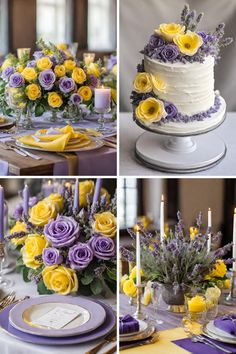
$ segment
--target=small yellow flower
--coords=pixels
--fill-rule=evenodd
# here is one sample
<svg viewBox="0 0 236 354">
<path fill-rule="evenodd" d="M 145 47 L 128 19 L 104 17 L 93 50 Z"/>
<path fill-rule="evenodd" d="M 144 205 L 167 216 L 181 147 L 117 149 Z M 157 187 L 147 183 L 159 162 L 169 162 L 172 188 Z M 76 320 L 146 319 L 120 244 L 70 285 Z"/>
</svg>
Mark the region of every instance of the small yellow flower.
<svg viewBox="0 0 236 354">
<path fill-rule="evenodd" d="M 197 33 L 189 31 L 186 32 L 188 33 L 176 36 L 173 40 L 174 42 L 178 47 L 181 53 L 186 54 L 184 55 L 192 56 L 197 53 L 198 49 L 200 48 L 203 43 L 203 41 L 202 37 L 197 34 Z"/>
<path fill-rule="evenodd" d="M 65 43 L 59 43 L 56 45 L 57 49 L 65 51 L 66 49 L 67 51 L 67 44 Z"/>
<path fill-rule="evenodd" d="M 26 225 L 24 222 L 16 221 L 16 224 L 11 228 L 10 233 L 11 234 L 22 232 L 27 232 Z M 20 238 L 12 238 L 11 241 L 15 246 L 22 245 L 23 245 L 27 237 L 28 236 L 24 236 Z"/>
<path fill-rule="evenodd" d="M 231 283 L 230 279 L 226 279 L 224 283 L 224 286 L 226 289 L 230 289 Z"/>
<path fill-rule="evenodd" d="M 129 279 L 129 276 L 126 274 L 122 276 L 120 282 L 120 290 L 123 291 L 123 286 L 125 281 Z"/>
<path fill-rule="evenodd" d="M 47 202 L 48 201 L 54 203 L 56 205 L 58 212 L 61 212 L 63 208 L 64 204 L 64 199 L 62 195 L 57 193 L 53 193 L 51 194 L 43 200 Z"/>
<path fill-rule="evenodd" d="M 179 24 L 173 23 L 168 23 L 170 24 L 163 23 L 165 24 L 160 24 L 159 28 L 154 30 L 157 35 L 159 35 L 165 39 L 166 40 L 170 42 L 179 34 L 184 34 L 185 28 L 186 27 Z"/>
<path fill-rule="evenodd" d="M 137 219 L 137 222 L 142 224 L 145 229 L 151 224 L 152 220 L 146 215 L 141 215 L 143 216 L 139 216 Z"/>
<path fill-rule="evenodd" d="M 57 209 L 55 204 L 51 202 L 42 200 L 44 201 L 40 201 L 30 209 L 29 214 L 30 217 L 29 220 L 32 224 L 38 226 L 42 226 L 46 225 L 49 221 L 51 219 L 55 219 L 57 214 Z"/>
<path fill-rule="evenodd" d="M 79 183 L 79 203 L 81 207 L 87 206 L 87 195 L 93 195 L 94 189 L 94 182 L 91 180 L 87 180 Z"/>
<path fill-rule="evenodd" d="M 78 291 L 78 279 L 75 270 L 66 267 L 62 265 L 56 266 L 58 265 L 52 265 L 54 266 L 49 266 L 44 268 L 42 272 L 43 281 L 47 289 L 51 290 L 62 295 L 67 295 Z"/>
<path fill-rule="evenodd" d="M 159 121 L 163 118 L 165 118 L 167 114 L 165 110 L 163 102 L 155 98 L 151 97 L 150 97 L 145 100 L 141 101 L 135 111 L 136 117 L 144 123 L 145 125 L 149 125 L 153 122 Z"/>
<path fill-rule="evenodd" d="M 42 71 L 45 70 L 49 69 L 51 68 L 53 64 L 49 58 L 47 57 L 43 57 L 39 59 L 38 59 L 36 64 L 38 69 Z"/>
<path fill-rule="evenodd" d="M 26 67 L 22 72 L 22 74 L 25 80 L 29 81 L 30 82 L 36 80 L 37 76 L 37 73 L 34 68 Z"/>
<path fill-rule="evenodd" d="M 136 297 L 137 293 L 137 289 L 133 280 L 131 279 L 127 279 L 129 280 L 124 281 L 123 286 L 123 290 L 124 294 L 130 297 Z"/>
<path fill-rule="evenodd" d="M 57 77 L 61 77 L 65 76 L 66 72 L 65 66 L 63 65 L 56 65 L 54 69 L 54 72 Z"/>
<path fill-rule="evenodd" d="M 92 74 L 96 77 L 99 78 L 100 76 L 100 72 L 98 64 L 94 63 L 90 63 L 87 68 L 87 71 L 89 75 L 93 75 Z"/>
<path fill-rule="evenodd" d="M 26 87 L 26 91 L 25 91 L 27 96 L 30 100 L 34 101 L 39 98 L 41 97 L 41 89 L 39 85 L 35 84 L 31 84 Z"/>
<path fill-rule="evenodd" d="M 130 274 L 130 279 L 134 279 L 132 280 L 136 279 L 137 273 L 137 268 L 138 267 L 134 266 L 131 271 Z M 140 273 L 141 277 L 144 277 L 144 273 L 142 269 L 140 269 Z"/>
<path fill-rule="evenodd" d="M 20 64 L 19 64 L 16 69 L 18 71 L 16 72 L 22 73 L 24 69 L 24 66 Z"/>
<path fill-rule="evenodd" d="M 35 234 L 31 234 L 29 235 L 28 235 L 25 241 L 25 243 L 21 251 L 24 264 L 29 268 L 37 269 L 42 263 L 42 261 L 37 260 L 34 258 L 42 254 L 44 248 L 46 247 L 47 243 L 46 239 L 43 235 Z"/>
<path fill-rule="evenodd" d="M 94 214 L 94 217 L 95 221 L 92 226 L 94 231 L 95 231 L 107 237 L 111 237 L 111 238 L 116 236 L 117 227 L 117 223 L 115 215 L 110 212 L 104 212 L 100 213 Z"/>
<path fill-rule="evenodd" d="M 197 235 L 198 235 L 199 231 L 199 229 L 195 227 L 191 226 L 189 230 L 190 232 L 190 239 L 193 240 L 194 240 Z"/>
<path fill-rule="evenodd" d="M 68 59 L 64 61 L 64 65 L 65 67 L 67 72 L 69 71 L 73 71 L 73 70 L 76 66 L 76 62 L 72 60 Z"/>
<path fill-rule="evenodd" d="M 90 87 L 88 86 L 84 86 L 80 87 L 78 91 L 77 91 L 80 96 L 82 97 L 83 101 L 89 101 L 92 97 L 92 91 Z"/>
<path fill-rule="evenodd" d="M 197 295 L 190 300 L 188 300 L 188 308 L 190 312 L 202 312 L 206 311 L 206 302 L 203 296 Z"/>
<path fill-rule="evenodd" d="M 166 85 L 164 81 L 159 77 L 157 76 L 151 75 L 151 80 L 153 87 L 153 89 L 154 93 L 158 95 L 159 92 L 161 92 L 165 93 L 166 91 Z"/>
<path fill-rule="evenodd" d="M 142 73 L 138 73 L 135 78 L 133 83 L 134 89 L 136 92 L 141 93 L 146 93 L 151 92 L 153 88 L 151 80 L 151 77 L 149 73 L 143 72 Z"/>
<path fill-rule="evenodd" d="M 218 259 L 220 260 L 217 260 L 214 268 L 210 274 L 208 276 L 211 278 L 222 278 L 226 275 L 227 269 L 227 268 L 223 260 L 222 259 Z"/>
<path fill-rule="evenodd" d="M 75 67 L 77 68 L 74 68 L 72 73 L 72 77 L 77 84 L 83 84 L 86 80 L 86 75 L 83 69 L 81 68 Z"/>
<path fill-rule="evenodd" d="M 53 108 L 57 108 L 61 107 L 61 106 L 63 103 L 62 97 L 57 93 L 55 92 L 50 92 L 48 95 L 48 102 L 49 106 L 51 106 Z"/>
</svg>

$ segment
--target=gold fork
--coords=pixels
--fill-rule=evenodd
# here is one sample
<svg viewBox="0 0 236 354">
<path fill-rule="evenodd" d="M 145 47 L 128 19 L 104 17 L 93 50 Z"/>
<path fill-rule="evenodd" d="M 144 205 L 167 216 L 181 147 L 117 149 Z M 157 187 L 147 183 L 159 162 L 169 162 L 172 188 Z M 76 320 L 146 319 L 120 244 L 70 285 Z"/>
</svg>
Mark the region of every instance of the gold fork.
<svg viewBox="0 0 236 354">
<path fill-rule="evenodd" d="M 109 343 L 115 340 L 116 336 L 116 330 L 113 330 L 112 332 L 103 339 L 103 341 L 90 350 L 85 353 L 86 354 L 96 354 L 104 345 Z"/>
<path fill-rule="evenodd" d="M 15 300 L 15 293 L 13 290 L 12 292 L 5 296 L 0 303 L 0 309 L 2 309 L 9 305 L 9 304 Z"/>
</svg>

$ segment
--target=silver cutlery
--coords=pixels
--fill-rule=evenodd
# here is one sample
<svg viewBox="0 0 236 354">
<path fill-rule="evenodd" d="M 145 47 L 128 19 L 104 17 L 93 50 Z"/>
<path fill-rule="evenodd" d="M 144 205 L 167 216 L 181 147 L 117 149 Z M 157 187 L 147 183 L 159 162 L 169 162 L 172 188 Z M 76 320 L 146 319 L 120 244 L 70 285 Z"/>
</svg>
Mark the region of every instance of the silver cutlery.
<svg viewBox="0 0 236 354">
<path fill-rule="evenodd" d="M 230 350 L 226 349 L 223 347 L 202 336 L 201 335 L 197 335 L 192 338 L 193 343 L 194 342 L 198 342 L 203 343 L 214 348 L 216 348 L 224 352 L 224 353 L 231 354 L 233 353 Z"/>
<path fill-rule="evenodd" d="M 42 159 L 41 157 L 34 154 L 30 152 L 29 152 L 26 150 L 20 147 L 17 147 L 18 150 L 30 157 L 36 160 L 40 160 Z"/>
<path fill-rule="evenodd" d="M 6 144 L 7 143 L 2 143 L 1 141 L 0 146 L 1 147 L 5 150 L 11 150 L 22 156 L 27 157 L 27 154 L 21 151 L 17 148 L 16 147 L 12 147 Z"/>
<path fill-rule="evenodd" d="M 12 292 L 5 297 L 0 303 L 0 309 L 2 309 L 9 305 L 10 304 L 15 300 L 15 293 L 14 291 Z"/>
<path fill-rule="evenodd" d="M 103 341 L 90 350 L 85 353 L 86 354 L 96 354 L 104 345 L 109 343 L 115 340 L 116 336 L 116 331 L 117 330 L 113 331 L 103 339 Z"/>
<path fill-rule="evenodd" d="M 137 342 L 133 342 L 133 343 L 122 346 L 120 346 L 119 350 L 121 351 L 126 349 L 133 348 L 139 346 L 141 346 L 155 343 L 159 338 L 159 334 L 157 331 L 153 336 L 147 339 L 138 341 Z"/>
</svg>

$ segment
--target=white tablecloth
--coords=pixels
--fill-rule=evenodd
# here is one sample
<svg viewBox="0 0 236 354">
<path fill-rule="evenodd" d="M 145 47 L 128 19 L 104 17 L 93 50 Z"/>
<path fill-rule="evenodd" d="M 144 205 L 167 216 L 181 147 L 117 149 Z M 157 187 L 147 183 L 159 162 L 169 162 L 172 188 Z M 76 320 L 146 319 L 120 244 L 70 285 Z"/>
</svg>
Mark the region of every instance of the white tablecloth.
<svg viewBox="0 0 236 354">
<path fill-rule="evenodd" d="M 131 113 L 120 113 L 119 117 L 120 121 L 120 175 L 127 176 L 167 176 L 165 175 L 175 176 L 172 174 L 164 173 L 150 169 L 138 163 L 135 159 L 134 152 L 136 140 L 144 131 L 134 123 Z M 231 176 L 236 175 L 236 141 L 235 137 L 236 127 L 236 112 L 227 113 L 227 117 L 224 123 L 217 129 L 215 131 L 219 137 L 223 139 L 227 147 L 227 153 L 225 158 L 216 166 L 207 170 L 190 174 L 193 176 Z"/>
</svg>

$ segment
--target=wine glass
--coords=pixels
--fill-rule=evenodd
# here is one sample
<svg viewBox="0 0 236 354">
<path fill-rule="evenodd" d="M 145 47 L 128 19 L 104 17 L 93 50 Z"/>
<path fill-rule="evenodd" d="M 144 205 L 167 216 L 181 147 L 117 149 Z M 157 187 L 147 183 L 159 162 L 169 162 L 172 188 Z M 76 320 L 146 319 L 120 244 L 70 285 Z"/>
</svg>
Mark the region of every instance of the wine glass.
<svg viewBox="0 0 236 354">
<path fill-rule="evenodd" d="M 151 293 L 151 300 L 154 307 L 155 316 L 155 320 L 157 324 L 163 324 L 163 321 L 159 319 L 158 318 L 158 309 L 160 306 L 161 298 L 162 288 L 162 284 L 156 282 L 152 284 Z"/>
</svg>

